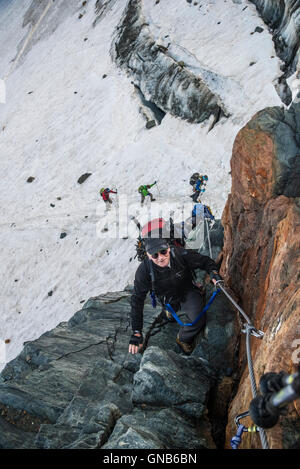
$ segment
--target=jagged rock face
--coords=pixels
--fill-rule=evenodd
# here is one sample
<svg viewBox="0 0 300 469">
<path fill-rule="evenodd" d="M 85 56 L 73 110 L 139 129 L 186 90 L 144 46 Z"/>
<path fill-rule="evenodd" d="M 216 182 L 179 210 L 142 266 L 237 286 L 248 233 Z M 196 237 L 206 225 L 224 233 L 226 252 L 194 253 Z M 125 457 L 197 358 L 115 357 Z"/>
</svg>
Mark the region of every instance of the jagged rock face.
<svg viewBox="0 0 300 469">
<path fill-rule="evenodd" d="M 274 39 L 277 47 L 277 51 L 282 59 L 291 70 L 291 71 L 295 71 L 300 55 L 300 0 L 251 0 L 256 6 L 262 16 L 263 20 L 275 30 Z"/>
<path fill-rule="evenodd" d="M 300 103 L 295 102 L 288 111 L 278 107 L 268 109 L 259 112 L 239 133 L 234 144 L 232 160 L 232 188 L 231 193 L 239 194 L 239 210 L 255 210 L 259 205 L 263 205 L 270 199 L 282 195 L 291 198 L 300 197 L 300 119 L 299 115 Z M 236 177 L 238 170 L 240 177 Z"/>
<path fill-rule="evenodd" d="M 135 85 L 139 87 L 148 101 L 152 101 L 162 110 L 189 121 L 199 123 L 213 115 L 217 121 L 221 115 L 227 115 L 226 111 L 219 97 L 212 93 L 202 77 L 194 75 L 185 69 L 183 64 L 172 58 L 166 47 L 161 45 L 156 42 L 143 15 L 143 0 L 130 0 L 126 8 L 120 23 L 117 29 L 111 52 L 113 58 L 119 66 L 125 69 L 133 80 Z"/>
<path fill-rule="evenodd" d="M 19 356 L 7 365 L 0 377 L 0 448 L 87 449 L 195 449 L 216 448 L 216 442 L 223 445 L 227 406 L 232 390 L 234 377 L 233 373 L 238 330 L 236 316 L 229 303 L 219 295 L 208 311 L 206 329 L 198 336 L 198 342 L 191 356 L 184 356 L 175 342 L 179 324 L 167 321 L 160 308 L 155 309 L 146 301 L 144 312 L 145 353 L 133 356 L 128 354 L 130 330 L 129 314 L 130 310 L 130 290 L 90 299 L 67 323 L 62 323 L 33 342 L 28 342 Z M 215 403 L 210 409 L 211 421 L 207 419 L 208 405 L 212 395 Z M 213 286 L 207 286 L 207 296 L 212 295 Z M 179 313 L 184 322 L 184 313 Z"/>
<path fill-rule="evenodd" d="M 232 189 L 222 219 L 225 231 L 222 270 L 227 284 L 238 294 L 243 308 L 250 317 L 257 328 L 265 332 L 264 340 L 252 339 L 255 372 L 257 381 L 266 372 L 293 372 L 297 357 L 296 348 L 300 335 L 300 284 L 299 273 L 300 251 L 300 185 L 299 181 L 300 145 L 300 104 L 294 103 L 288 111 L 278 108 L 268 108 L 260 112 L 238 133 L 234 145 L 231 163 L 232 171 Z M 289 448 L 299 442 L 299 416 L 292 404 L 287 417 L 281 417 L 281 423 L 266 432 L 270 448 Z M 237 394 L 231 405 L 227 433 L 227 444 L 236 431 L 234 419 L 238 414 L 247 410 L 252 397 L 248 370 L 246 367 Z M 260 447 L 259 437 L 247 435 L 244 439 L 244 447 Z M 245 348 L 241 347 L 240 357 L 241 367 L 245 362 Z"/>
</svg>

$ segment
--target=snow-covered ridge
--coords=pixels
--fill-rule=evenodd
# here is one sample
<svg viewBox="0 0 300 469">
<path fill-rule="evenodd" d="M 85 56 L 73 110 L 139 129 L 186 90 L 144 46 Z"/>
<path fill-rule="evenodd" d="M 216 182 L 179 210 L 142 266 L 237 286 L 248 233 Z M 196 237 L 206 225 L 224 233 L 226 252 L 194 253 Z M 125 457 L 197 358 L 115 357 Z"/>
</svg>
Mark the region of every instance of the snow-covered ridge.
<svg viewBox="0 0 300 469">
<path fill-rule="evenodd" d="M 251 0 L 256 6 L 265 22 L 274 29 L 274 40 L 277 45 L 279 55 L 285 62 L 287 67 L 289 67 L 291 72 L 295 71 L 300 58 L 300 0 L 283 0 L 279 1 L 269 0 Z"/>
<path fill-rule="evenodd" d="M 126 68 L 135 83 L 142 91 L 148 101 L 152 101 L 165 112 L 170 112 L 172 115 L 186 119 L 190 122 L 200 123 L 213 115 L 215 121 L 219 120 L 220 116 L 228 114 L 219 96 L 209 89 L 208 82 L 204 77 L 208 78 L 209 73 L 206 69 L 200 76 L 192 73 L 185 68 L 185 63 L 182 59 L 185 51 L 181 51 L 181 61 L 173 56 L 166 36 L 164 41 L 156 41 L 151 32 L 151 25 L 143 14 L 143 0 L 129 0 L 126 9 L 118 26 L 115 40 L 112 47 L 112 56 L 119 66 Z"/>
</svg>

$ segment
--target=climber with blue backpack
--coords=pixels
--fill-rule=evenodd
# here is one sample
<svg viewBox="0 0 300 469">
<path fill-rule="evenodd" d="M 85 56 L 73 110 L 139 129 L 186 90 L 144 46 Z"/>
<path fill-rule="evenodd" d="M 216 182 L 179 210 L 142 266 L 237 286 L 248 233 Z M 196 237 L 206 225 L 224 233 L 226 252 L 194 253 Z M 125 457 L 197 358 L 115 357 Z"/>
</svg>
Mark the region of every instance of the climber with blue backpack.
<svg viewBox="0 0 300 469">
<path fill-rule="evenodd" d="M 148 292 L 151 292 L 153 307 L 156 303 L 156 299 L 160 302 L 164 310 L 176 312 L 180 309 L 184 312 L 191 323 L 181 326 L 176 341 L 185 354 L 190 354 L 193 349 L 194 338 L 206 324 L 205 314 L 198 318 L 199 314 L 203 309 L 204 303 L 203 294 L 195 283 L 194 270 L 199 268 L 207 271 L 214 285 L 220 278 L 217 266 L 211 257 L 201 255 L 196 251 L 173 245 L 163 219 L 157 219 L 146 224 L 142 231 L 142 235 L 146 256 L 138 268 L 135 275 L 134 288 L 131 299 L 131 311 L 132 333 L 129 344 L 129 353 L 135 354 L 139 352 L 143 343 L 143 318 L 144 302 Z"/>
<path fill-rule="evenodd" d="M 193 187 L 193 194 L 190 196 L 194 202 L 197 202 L 199 196 L 205 192 L 206 185 L 208 180 L 208 176 L 206 175 L 201 175 L 198 173 L 194 173 L 190 180 L 190 183 Z"/>
<path fill-rule="evenodd" d="M 201 220 L 205 219 L 209 221 L 213 221 L 216 219 L 213 215 L 209 206 L 202 204 L 200 200 L 198 200 L 197 204 L 193 207 L 192 214 L 192 229 L 194 229 Z"/>
</svg>

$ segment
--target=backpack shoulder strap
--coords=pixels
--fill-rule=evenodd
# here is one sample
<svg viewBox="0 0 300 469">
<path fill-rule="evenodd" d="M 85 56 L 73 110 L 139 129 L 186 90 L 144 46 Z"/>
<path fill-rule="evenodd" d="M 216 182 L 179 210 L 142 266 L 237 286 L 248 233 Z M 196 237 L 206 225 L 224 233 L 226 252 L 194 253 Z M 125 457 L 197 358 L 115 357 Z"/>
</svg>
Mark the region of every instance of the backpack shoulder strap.
<svg viewBox="0 0 300 469">
<path fill-rule="evenodd" d="M 150 259 L 147 257 L 148 264 L 150 273 L 151 283 L 151 288 L 154 293 L 155 291 L 155 276 L 154 272 L 153 265 Z"/>
<path fill-rule="evenodd" d="M 153 265 L 150 259 L 147 257 L 150 274 L 151 280 L 151 288 L 150 295 L 152 303 L 153 308 L 156 308 L 157 305 L 155 287 L 155 276 L 154 272 Z"/>
</svg>

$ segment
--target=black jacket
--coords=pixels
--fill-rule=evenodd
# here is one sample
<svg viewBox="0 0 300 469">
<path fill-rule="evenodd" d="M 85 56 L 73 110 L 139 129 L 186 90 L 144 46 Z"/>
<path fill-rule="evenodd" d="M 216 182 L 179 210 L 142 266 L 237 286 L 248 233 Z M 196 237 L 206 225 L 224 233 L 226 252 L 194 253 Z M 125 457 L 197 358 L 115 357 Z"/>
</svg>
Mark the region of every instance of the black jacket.
<svg viewBox="0 0 300 469">
<path fill-rule="evenodd" d="M 192 271 L 199 268 L 205 270 L 209 273 L 213 271 L 218 271 L 217 265 L 210 257 L 204 256 L 193 250 L 175 247 L 171 247 L 170 268 L 161 268 L 147 258 L 141 264 L 136 271 L 133 293 L 131 299 L 131 313 L 132 327 L 133 331 L 142 331 L 143 325 L 143 315 L 144 303 L 147 293 L 152 290 L 152 286 L 149 261 L 152 263 L 155 281 L 154 284 L 156 296 L 164 303 L 169 302 L 176 307 L 184 298 L 186 291 L 193 287 L 193 278 Z"/>
</svg>

